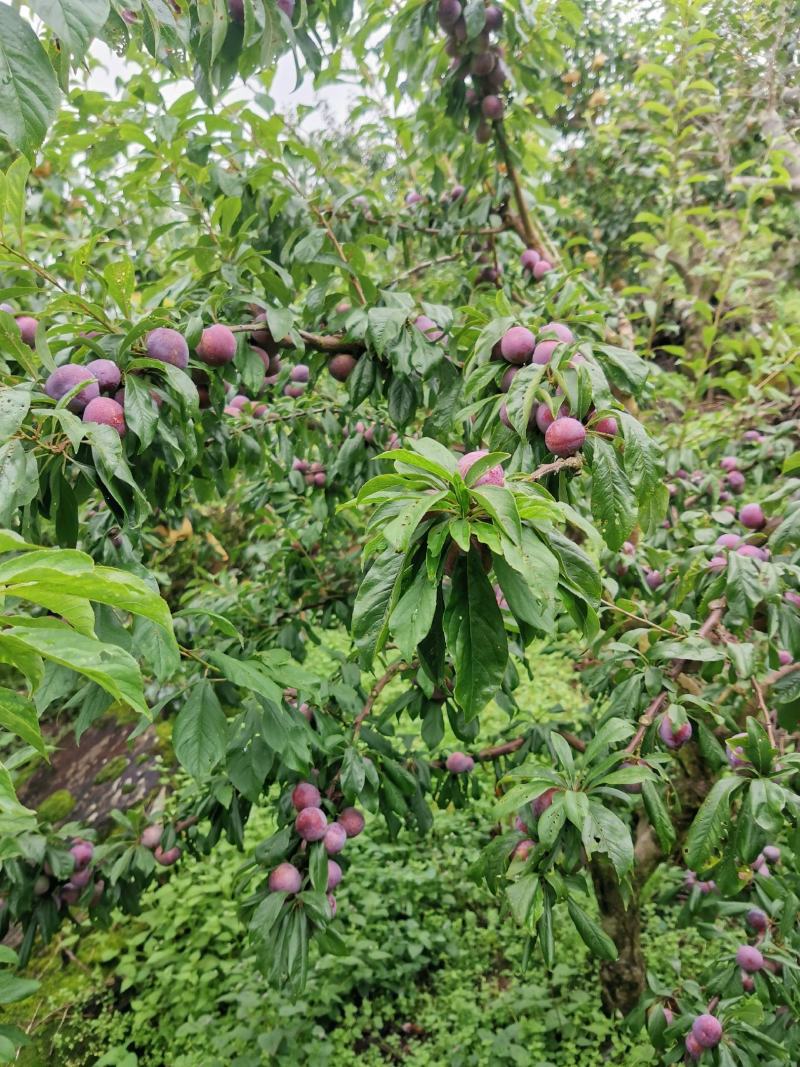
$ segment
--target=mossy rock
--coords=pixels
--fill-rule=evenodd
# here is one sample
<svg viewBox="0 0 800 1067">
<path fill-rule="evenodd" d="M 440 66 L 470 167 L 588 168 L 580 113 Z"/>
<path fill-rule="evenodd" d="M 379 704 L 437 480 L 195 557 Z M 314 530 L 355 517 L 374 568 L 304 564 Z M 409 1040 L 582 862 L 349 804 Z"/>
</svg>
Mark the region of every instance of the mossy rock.
<svg viewBox="0 0 800 1067">
<path fill-rule="evenodd" d="M 119 755 L 108 762 L 105 767 L 96 774 L 94 778 L 94 783 L 99 784 L 109 781 L 115 780 L 123 774 L 129 765 L 129 761 L 127 757 L 123 755 Z"/>
<path fill-rule="evenodd" d="M 64 820 L 70 815 L 76 804 L 76 800 L 69 790 L 61 789 L 53 793 L 42 802 L 38 809 L 38 813 L 41 820 L 56 823 Z"/>
</svg>

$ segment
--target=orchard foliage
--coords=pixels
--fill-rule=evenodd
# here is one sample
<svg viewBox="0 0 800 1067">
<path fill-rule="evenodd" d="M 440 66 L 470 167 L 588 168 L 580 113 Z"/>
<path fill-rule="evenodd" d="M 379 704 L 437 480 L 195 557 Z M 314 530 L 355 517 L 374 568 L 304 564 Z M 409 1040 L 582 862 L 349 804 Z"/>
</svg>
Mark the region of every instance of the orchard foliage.
<svg viewBox="0 0 800 1067">
<path fill-rule="evenodd" d="M 0 722 L 8 733 L 2 781 L 1 929 L 16 933 L 21 964 L 66 921 L 107 923 L 187 853 L 209 858 L 222 835 L 241 848 L 253 806 L 274 804 L 279 828 L 245 856 L 237 888 L 259 966 L 274 983 L 303 987 L 311 952 L 347 953 L 336 919 L 336 885 L 359 877 L 346 845 L 378 815 L 392 834 L 430 828 L 435 808 L 465 805 L 492 781 L 498 830 L 469 873 L 501 897 L 524 942 L 527 967 L 555 964 L 554 914 L 566 914 L 599 962 L 604 1007 L 647 1031 L 660 1060 L 749 1065 L 797 1061 L 800 996 L 797 841 L 800 620 L 796 311 L 786 291 L 798 161 L 787 116 L 793 21 L 782 4 L 750 17 L 691 0 L 666 5 L 658 33 L 608 4 L 431 2 L 389 6 L 259 0 L 121 4 L 76 0 L 0 10 L 0 570 Z M 164 807 L 113 812 L 103 829 L 58 821 L 24 807 L 14 787 L 54 749 L 54 722 L 67 718 L 76 735 L 127 707 L 135 736 L 166 723 L 179 774 Z M 639 902 L 651 893 L 682 901 L 681 922 L 698 925 L 710 945 L 705 981 L 662 984 L 648 975 L 639 940 Z M 352 70 L 360 80 L 350 128 L 308 131 L 269 96 L 275 61 L 284 54 L 322 87 Z M 591 705 L 531 724 L 514 693 L 549 645 L 569 650 Z M 124 54 L 132 74 L 115 100 L 83 86 L 81 70 L 97 37 Z M 327 677 L 305 668 L 307 645 L 334 622 L 347 624 L 353 644 Z M 508 723 L 489 747 L 476 747 L 483 711 L 494 700 Z M 743 99 L 767 118 L 742 136 Z M 733 39 L 744 31 L 756 52 L 743 63 Z M 8 999 L 28 994 L 27 979 L 8 978 Z M 168 93 L 168 79 L 190 76 L 195 88 Z M 242 79 L 253 89 L 243 101 L 228 91 Z"/>
</svg>

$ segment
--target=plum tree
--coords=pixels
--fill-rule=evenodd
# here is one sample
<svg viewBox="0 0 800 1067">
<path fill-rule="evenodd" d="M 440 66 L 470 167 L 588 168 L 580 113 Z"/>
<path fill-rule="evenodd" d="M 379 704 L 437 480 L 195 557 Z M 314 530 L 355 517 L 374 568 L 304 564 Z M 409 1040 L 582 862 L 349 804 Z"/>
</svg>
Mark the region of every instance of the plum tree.
<svg viewBox="0 0 800 1067">
<path fill-rule="evenodd" d="M 661 5 L 646 34 L 638 14 L 578 7 L 444 0 L 395 6 L 230 2 L 209 19 L 200 4 L 112 10 L 102 33 L 138 70 L 117 100 L 81 91 L 42 142 L 44 77 L 65 88 L 71 70 L 96 62 L 43 4 L 34 31 L 14 4 L 0 18 L 36 44 L 17 111 L 0 121 L 4 149 L 2 295 L 33 313 L 5 310 L 0 325 L 0 595 L 13 603 L 0 622 L 4 704 L 20 732 L 3 775 L 9 841 L 0 864 L 0 936 L 19 928 L 23 955 L 59 928 L 136 910 L 146 886 L 172 878 L 179 855 L 212 865 L 221 838 L 249 850 L 234 887 L 259 967 L 293 994 L 333 966 L 309 967 L 310 952 L 341 951 L 330 890 L 370 852 L 346 845 L 370 821 L 399 837 L 482 794 L 493 808 L 470 870 L 520 928 L 520 961 L 543 972 L 559 960 L 568 922 L 598 960 L 598 1000 L 638 1047 L 645 1027 L 660 1060 L 736 1058 L 738 1067 L 798 1059 L 792 977 L 800 945 L 794 928 L 798 621 L 794 328 L 790 304 L 771 295 L 792 284 L 791 157 L 752 101 L 788 104 L 792 22 L 768 0 L 747 24 L 765 30 L 736 51 L 742 20 L 725 5 Z M 9 807 L 10 781 L 25 790 L 57 727 L 82 731 L 129 708 L 144 733 L 168 725 L 166 813 L 151 827 L 140 803 L 95 834 L 103 846 L 81 864 L 68 854 L 80 822 L 51 821 L 48 807 Z M 366 71 L 371 82 L 348 127 L 285 120 L 277 97 L 244 102 L 230 85 L 265 78 L 288 51 L 319 86 Z M 709 950 L 648 985 L 642 901 L 661 925 L 698 926 Z M 576 670 L 558 715 L 530 714 L 530 677 L 554 654 Z M 347 631 L 324 670 L 313 653 L 332 625 Z M 250 849 L 251 813 L 268 804 L 275 825 Z M 173 106 L 156 73 L 168 61 L 168 78 L 193 86 Z M 732 961 L 745 916 L 763 907 L 751 939 Z M 375 49 L 376 26 L 391 26 L 387 47 Z M 74 391 L 73 413 L 52 405 Z"/>
<path fill-rule="evenodd" d="M 236 336 L 227 326 L 217 323 L 203 330 L 201 338 L 196 347 L 196 352 L 199 359 L 210 366 L 221 366 L 232 362 L 236 353 Z"/>
<path fill-rule="evenodd" d="M 89 402 L 99 397 L 99 387 L 96 379 L 88 368 L 75 364 L 64 364 L 51 373 L 46 380 L 44 388 L 45 393 L 54 400 L 58 401 L 69 394 L 79 386 L 81 382 L 89 383 L 74 395 L 69 401 L 67 405 L 72 412 L 81 413 Z"/>
</svg>

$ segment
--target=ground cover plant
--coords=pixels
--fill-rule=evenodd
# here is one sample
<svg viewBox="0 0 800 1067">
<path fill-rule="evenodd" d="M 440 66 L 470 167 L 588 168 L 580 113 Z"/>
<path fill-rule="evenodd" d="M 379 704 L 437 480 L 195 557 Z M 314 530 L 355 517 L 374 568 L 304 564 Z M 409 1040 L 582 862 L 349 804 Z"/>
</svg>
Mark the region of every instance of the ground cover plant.
<svg viewBox="0 0 800 1067">
<path fill-rule="evenodd" d="M 109 1062 L 286 1062 L 286 1054 L 369 1063 L 449 1055 L 449 1062 L 688 1062 L 745 1067 L 797 1062 L 800 637 L 798 389 L 796 10 L 778 0 L 732 12 L 695 0 L 631 10 L 607 0 L 488 4 L 481 0 L 379 4 L 67 0 L 0 7 L 0 871 L 1 1054 Z M 25 1015 L 53 958 L 80 966 L 83 943 L 109 988 L 102 999 L 90 984 L 67 1030 Z M 480 1033 L 463 1021 L 466 1048 L 447 1048 L 447 997 L 430 994 L 438 971 L 482 1013 L 479 972 L 525 1006 L 495 1004 Z M 350 85 L 347 120 L 279 101 L 277 64 L 317 86 Z M 206 976 L 207 1026 L 188 1000 L 169 1001 L 177 1048 L 143 989 L 186 971 Z M 450 909 L 433 892 L 449 826 L 462 835 Z M 99 40 L 125 60 L 115 92 L 99 92 L 91 80 Z M 275 990 L 275 1003 L 254 1023 L 245 995 L 219 1020 L 233 973 L 244 991 Z M 552 659 L 569 678 L 557 707 L 545 707 L 536 688 Z M 555 979 L 581 975 L 548 1015 Z M 371 922 L 395 948 L 382 971 Z M 392 890 L 390 857 L 414 856 Z M 206 943 L 195 927 L 199 900 L 208 918 Z M 461 936 L 476 949 L 458 963 Z"/>
</svg>

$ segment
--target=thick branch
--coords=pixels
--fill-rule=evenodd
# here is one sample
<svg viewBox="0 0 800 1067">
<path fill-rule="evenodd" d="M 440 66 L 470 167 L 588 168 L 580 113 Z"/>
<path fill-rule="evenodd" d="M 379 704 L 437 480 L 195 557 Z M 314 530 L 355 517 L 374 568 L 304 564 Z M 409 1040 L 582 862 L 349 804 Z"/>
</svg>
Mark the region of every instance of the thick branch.
<svg viewBox="0 0 800 1067">
<path fill-rule="evenodd" d="M 365 344 L 360 341 L 348 339 L 341 334 L 322 335 L 301 329 L 297 332 L 304 342 L 306 346 L 314 350 L 329 354 L 346 353 L 356 354 L 365 351 Z M 228 328 L 234 333 L 263 331 L 265 327 L 264 321 L 232 325 Z M 289 336 L 276 342 L 281 348 L 296 348 L 295 344 Z"/>
<path fill-rule="evenodd" d="M 503 123 L 498 121 L 494 126 L 497 144 L 513 189 L 522 231 L 522 236 L 527 246 L 536 249 L 554 266 L 561 266 L 561 257 L 557 250 L 549 241 L 541 230 L 534 222 L 529 211 L 518 175 L 512 159 Z"/>
</svg>

